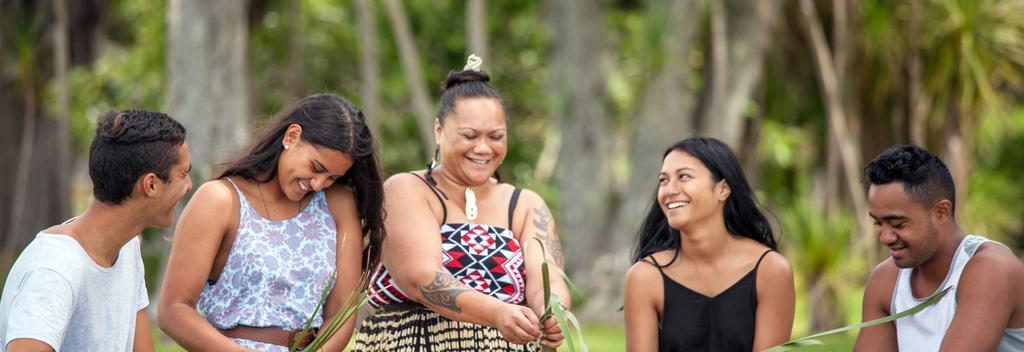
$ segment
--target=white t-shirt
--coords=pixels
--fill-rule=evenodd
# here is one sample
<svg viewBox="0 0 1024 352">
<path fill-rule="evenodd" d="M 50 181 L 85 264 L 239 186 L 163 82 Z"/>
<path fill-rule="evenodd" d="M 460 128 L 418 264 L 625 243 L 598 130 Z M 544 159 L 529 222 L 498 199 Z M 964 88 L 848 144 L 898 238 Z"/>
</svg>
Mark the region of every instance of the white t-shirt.
<svg viewBox="0 0 1024 352">
<path fill-rule="evenodd" d="M 0 334 L 6 347 L 13 339 L 28 338 L 45 342 L 57 351 L 132 351 L 137 313 L 149 304 L 144 278 L 144 267 L 141 258 L 139 237 L 135 237 L 122 247 L 113 266 L 105 268 L 95 263 L 76 240 L 68 236 L 41 232 L 23 251 L 9 272 L 0 301 Z"/>
</svg>

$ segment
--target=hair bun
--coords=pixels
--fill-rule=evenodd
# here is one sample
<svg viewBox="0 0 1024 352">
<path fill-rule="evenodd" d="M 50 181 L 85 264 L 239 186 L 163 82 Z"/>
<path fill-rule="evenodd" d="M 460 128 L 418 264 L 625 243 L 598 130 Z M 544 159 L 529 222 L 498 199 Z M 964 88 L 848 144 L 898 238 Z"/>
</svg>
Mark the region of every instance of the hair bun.
<svg viewBox="0 0 1024 352">
<path fill-rule="evenodd" d="M 443 87 L 446 90 L 463 83 L 479 81 L 486 84 L 489 83 L 490 79 L 489 75 L 482 71 L 472 70 L 464 70 L 462 71 L 453 71 L 449 72 Z"/>
</svg>

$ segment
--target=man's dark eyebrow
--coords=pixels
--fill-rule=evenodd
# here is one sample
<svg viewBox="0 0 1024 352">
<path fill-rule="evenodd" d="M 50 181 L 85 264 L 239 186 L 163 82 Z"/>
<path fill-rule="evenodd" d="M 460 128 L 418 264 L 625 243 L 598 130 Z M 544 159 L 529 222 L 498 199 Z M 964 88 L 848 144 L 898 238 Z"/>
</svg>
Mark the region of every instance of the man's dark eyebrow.
<svg viewBox="0 0 1024 352">
<path fill-rule="evenodd" d="M 880 221 L 884 221 L 905 220 L 909 220 L 909 217 L 902 215 L 889 215 L 883 216 L 880 218 L 877 217 L 873 214 L 869 213 L 869 215 L 872 219 Z"/>
</svg>

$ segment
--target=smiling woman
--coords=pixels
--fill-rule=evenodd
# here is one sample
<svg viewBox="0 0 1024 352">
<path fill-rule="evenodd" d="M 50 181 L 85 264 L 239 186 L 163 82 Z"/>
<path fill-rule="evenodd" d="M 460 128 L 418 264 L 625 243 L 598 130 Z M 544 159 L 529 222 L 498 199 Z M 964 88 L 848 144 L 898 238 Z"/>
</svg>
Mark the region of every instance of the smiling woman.
<svg viewBox="0 0 1024 352">
<path fill-rule="evenodd" d="M 362 269 L 375 267 L 382 239 L 382 212 L 383 190 L 375 144 L 361 112 L 345 98 L 330 94 L 318 94 L 301 100 L 275 117 L 245 155 L 228 165 L 216 179 L 202 184 L 182 213 L 176 232 L 160 301 L 160 327 L 186 349 L 285 351 L 308 318 L 314 314 L 323 291 L 330 290 L 323 311 L 313 317 L 313 326 L 324 326 L 339 310 L 346 298 L 357 289 Z M 325 350 L 340 351 L 347 343 L 355 323 L 350 321 L 327 343 Z M 329 279 L 337 268 L 337 285 L 331 286 Z M 369 245 L 363 254 L 364 236 Z M 306 346 L 312 336 L 299 346 Z"/>
<path fill-rule="evenodd" d="M 489 75 L 472 67 L 480 62 L 472 56 L 466 70 L 449 73 L 434 126 L 436 143 L 435 158 L 428 169 L 394 175 L 385 184 L 387 217 L 385 224 L 388 236 L 384 243 L 381 266 L 374 273 L 370 303 L 379 309 L 362 323 L 356 339 L 355 350 L 392 351 L 451 350 L 523 351 L 539 349 L 535 341 L 546 347 L 556 348 L 564 337 L 554 318 L 540 322 L 545 303 L 541 270 L 543 261 L 561 262 L 558 240 L 553 220 L 543 199 L 534 192 L 501 182 L 495 171 L 505 158 L 507 147 L 507 121 L 500 96 L 489 83 Z M 555 275 L 551 287 L 567 307 L 571 303 L 564 280 Z M 535 239 L 541 239 L 549 249 L 546 259 Z"/>
<path fill-rule="evenodd" d="M 633 351 L 759 351 L 786 341 L 790 336 L 794 313 L 795 296 L 792 270 L 786 260 L 776 252 L 777 246 L 770 225 L 757 206 L 751 189 L 733 152 L 721 141 L 710 138 L 689 138 L 670 147 L 664 154 L 662 169 L 657 174 L 657 192 L 639 232 L 632 267 L 627 274 L 625 292 L 625 312 L 628 350 Z"/>
</svg>

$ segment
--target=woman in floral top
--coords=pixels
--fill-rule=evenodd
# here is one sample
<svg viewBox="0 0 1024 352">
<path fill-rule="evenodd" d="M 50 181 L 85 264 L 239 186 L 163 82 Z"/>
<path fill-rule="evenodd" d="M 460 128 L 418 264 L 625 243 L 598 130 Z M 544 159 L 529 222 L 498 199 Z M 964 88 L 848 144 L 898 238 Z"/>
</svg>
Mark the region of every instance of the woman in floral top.
<svg viewBox="0 0 1024 352">
<path fill-rule="evenodd" d="M 178 224 L 159 303 L 161 328 L 186 349 L 225 351 L 286 351 L 317 305 L 324 290 L 330 290 L 324 309 L 314 317 L 313 326 L 323 326 L 339 311 L 340 305 L 357 287 L 362 268 L 376 265 L 382 234 L 382 185 L 375 145 L 362 113 L 351 103 L 338 95 L 320 94 L 303 99 L 279 114 L 245 155 L 232 163 L 214 180 L 202 184 L 184 210 Z M 330 340 L 325 350 L 341 351 L 350 338 L 354 322 L 350 321 Z M 337 267 L 337 285 L 329 286 L 331 273 Z M 365 257 L 363 252 L 364 236 L 369 244 Z"/>
</svg>

